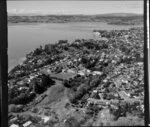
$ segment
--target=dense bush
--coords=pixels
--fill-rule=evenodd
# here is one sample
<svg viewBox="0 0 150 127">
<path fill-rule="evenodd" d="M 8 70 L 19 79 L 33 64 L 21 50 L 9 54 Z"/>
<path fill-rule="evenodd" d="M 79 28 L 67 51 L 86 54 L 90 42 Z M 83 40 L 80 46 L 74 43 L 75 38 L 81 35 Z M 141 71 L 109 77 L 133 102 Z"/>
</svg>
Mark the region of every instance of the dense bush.
<svg viewBox="0 0 150 127">
<path fill-rule="evenodd" d="M 59 47 L 59 50 L 58 47 L 56 44 L 48 44 L 46 45 L 45 46 L 44 51 L 48 54 L 52 55 L 52 56 L 60 53 L 61 52 Z"/>
<path fill-rule="evenodd" d="M 14 98 L 18 96 L 20 94 L 17 88 L 15 87 L 11 88 L 13 89 L 8 89 L 8 104 L 13 104 L 13 102 Z"/>
<path fill-rule="evenodd" d="M 33 91 L 38 94 L 39 94 L 43 93 L 46 89 L 52 85 L 54 85 L 55 82 L 48 76 L 43 74 L 44 75 L 42 75 L 38 77 L 32 81 L 33 87 Z"/>
<path fill-rule="evenodd" d="M 78 84 L 77 90 L 73 92 L 69 98 L 69 99 L 71 103 L 75 103 L 80 99 L 91 89 L 99 85 L 102 80 L 105 76 L 94 76 L 90 78 L 83 83 L 81 85 L 81 82 L 79 86 Z M 72 87 L 71 89 L 73 89 Z"/>
<path fill-rule="evenodd" d="M 119 104 L 115 107 L 118 107 L 115 109 L 111 107 L 110 108 L 110 113 L 114 115 L 115 116 L 114 119 L 116 120 L 120 117 L 125 117 L 127 112 L 130 113 L 135 114 L 133 113 L 138 113 L 139 116 L 142 116 L 142 112 L 137 109 L 137 105 L 138 106 L 141 104 L 139 102 L 135 102 L 130 104 L 131 103 L 122 102 L 121 103 L 117 103 Z"/>
<path fill-rule="evenodd" d="M 11 102 L 11 103 L 16 104 L 23 104 L 23 105 L 28 103 L 34 99 L 36 95 L 34 94 L 36 93 L 29 94 L 31 93 L 25 92 L 27 93 L 22 93 L 18 96 L 12 99 Z"/>
<path fill-rule="evenodd" d="M 68 80 L 64 80 L 63 83 L 64 86 L 68 88 L 70 88 L 72 86 L 70 85 Z"/>
<path fill-rule="evenodd" d="M 84 41 L 84 46 L 88 49 L 94 49 L 96 47 L 94 43 L 89 41 L 85 42 Z"/>
<path fill-rule="evenodd" d="M 65 80 L 64 79 L 63 84 L 65 87 L 77 90 L 77 87 L 81 85 L 81 84 L 85 82 L 85 80 L 83 76 L 78 75 L 76 76 L 72 79 L 71 77 L 69 80 Z"/>
<path fill-rule="evenodd" d="M 36 94 L 40 94 L 44 92 L 49 87 L 52 85 L 54 85 L 55 82 L 48 76 L 44 74 L 42 75 L 41 75 L 38 77 L 32 80 L 30 84 L 29 83 L 29 88 L 30 89 L 26 90 L 19 91 L 17 87 L 15 87 L 11 89 L 8 90 L 8 103 L 11 104 L 26 104 L 33 100 L 35 98 Z M 31 93 L 29 92 L 34 91 Z"/>
<path fill-rule="evenodd" d="M 53 48 L 52 44 L 48 44 L 44 46 L 46 47 L 45 48 L 44 51 L 48 54 L 50 54 Z"/>
<path fill-rule="evenodd" d="M 68 42 L 68 40 L 59 40 L 58 44 L 67 44 Z"/>
</svg>

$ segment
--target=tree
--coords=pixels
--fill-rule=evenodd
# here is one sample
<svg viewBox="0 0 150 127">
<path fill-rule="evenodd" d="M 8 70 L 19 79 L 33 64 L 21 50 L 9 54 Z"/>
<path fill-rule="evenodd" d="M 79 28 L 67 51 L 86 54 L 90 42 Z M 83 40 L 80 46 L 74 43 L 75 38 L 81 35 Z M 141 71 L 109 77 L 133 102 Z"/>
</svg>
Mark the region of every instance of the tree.
<svg viewBox="0 0 150 127">
<path fill-rule="evenodd" d="M 34 51 L 34 55 L 40 55 L 42 53 L 42 49 L 40 48 L 36 48 Z"/>
<path fill-rule="evenodd" d="M 44 49 L 47 54 L 50 54 L 53 48 L 52 44 L 47 44 L 46 46 L 45 44 L 45 49 Z"/>
<path fill-rule="evenodd" d="M 70 85 L 68 80 L 65 80 L 64 79 L 63 84 L 65 87 L 70 88 Z"/>
</svg>

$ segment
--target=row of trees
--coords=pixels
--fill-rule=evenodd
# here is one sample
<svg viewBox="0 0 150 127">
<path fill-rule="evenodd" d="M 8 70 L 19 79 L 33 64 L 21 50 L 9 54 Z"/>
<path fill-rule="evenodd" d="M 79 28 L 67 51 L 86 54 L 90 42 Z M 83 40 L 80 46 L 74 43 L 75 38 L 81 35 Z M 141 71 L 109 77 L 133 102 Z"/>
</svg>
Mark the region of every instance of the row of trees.
<svg viewBox="0 0 150 127">
<path fill-rule="evenodd" d="M 95 76 L 87 77 L 89 78 L 83 81 L 85 82 L 74 82 L 70 84 L 74 84 L 72 85 L 70 85 L 69 81 L 65 81 L 64 83 L 64 87 L 65 86 L 71 89 L 72 92 L 70 93 L 69 98 L 71 103 L 75 103 L 80 99 L 87 93 L 88 93 L 89 90 L 99 85 L 102 80 L 103 79 L 107 76 L 105 75 L 101 75 L 103 76 Z"/>
</svg>

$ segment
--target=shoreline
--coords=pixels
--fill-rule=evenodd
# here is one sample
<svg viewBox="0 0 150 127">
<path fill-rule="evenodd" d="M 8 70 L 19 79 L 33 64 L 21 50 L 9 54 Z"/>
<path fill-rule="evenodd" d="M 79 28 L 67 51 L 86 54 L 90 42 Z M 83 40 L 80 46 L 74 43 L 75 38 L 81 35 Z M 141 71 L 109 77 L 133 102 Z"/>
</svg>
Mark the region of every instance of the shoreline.
<svg viewBox="0 0 150 127">
<path fill-rule="evenodd" d="M 40 25 L 45 24 L 67 24 L 82 23 L 103 23 L 108 25 L 121 26 L 134 26 L 132 27 L 141 26 L 139 27 L 144 26 L 142 23 L 140 24 L 115 24 L 111 23 L 113 24 L 105 22 L 101 21 L 102 22 L 98 21 L 100 22 L 96 21 L 78 21 L 76 22 L 22 22 L 14 23 L 8 22 L 8 26 L 23 25 L 38 25 L 42 24 Z"/>
</svg>

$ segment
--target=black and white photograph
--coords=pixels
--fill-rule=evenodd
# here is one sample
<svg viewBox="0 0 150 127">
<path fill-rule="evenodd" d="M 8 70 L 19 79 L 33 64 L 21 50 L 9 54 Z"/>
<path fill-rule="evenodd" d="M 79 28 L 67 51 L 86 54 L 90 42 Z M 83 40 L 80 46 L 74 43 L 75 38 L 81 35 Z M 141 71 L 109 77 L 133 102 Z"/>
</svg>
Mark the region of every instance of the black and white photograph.
<svg viewBox="0 0 150 127">
<path fill-rule="evenodd" d="M 7 8 L 8 48 L 8 127 L 89 127 L 112 126 L 145 126 L 145 93 L 144 70 L 144 13 L 144 0 L 132 0 L 134 1 L 124 0 L 89 1 L 84 0 L 70 1 L 35 1 L 26 0 L 19 1 L 7 0 Z"/>
</svg>

